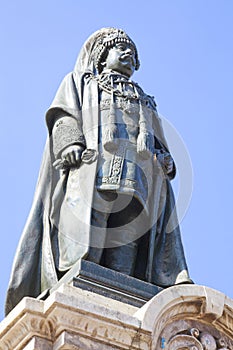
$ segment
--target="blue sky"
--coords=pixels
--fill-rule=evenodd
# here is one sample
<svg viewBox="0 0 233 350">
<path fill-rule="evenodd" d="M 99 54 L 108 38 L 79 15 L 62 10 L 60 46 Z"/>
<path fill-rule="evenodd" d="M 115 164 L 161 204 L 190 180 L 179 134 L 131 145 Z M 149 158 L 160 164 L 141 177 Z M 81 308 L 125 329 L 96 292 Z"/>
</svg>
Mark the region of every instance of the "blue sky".
<svg viewBox="0 0 233 350">
<path fill-rule="evenodd" d="M 229 0 L 218 1 L 212 0 L 176 0 L 127 1 L 119 0 L 116 4 L 106 1 L 53 0 L 36 2 L 15 0 L 1 3 L 0 33 L 2 49 L 0 58 L 1 80 L 0 88 L 1 110 L 0 146 L 1 171 L 0 175 L 1 191 L 1 206 L 0 265 L 2 270 L 0 280 L 0 319 L 3 319 L 3 306 L 13 258 L 24 225 L 30 209 L 47 132 L 45 126 L 44 115 L 51 102 L 62 79 L 73 67 L 82 44 L 91 33 L 102 27 L 113 26 L 125 29 L 137 44 L 142 68 L 133 77 L 148 93 L 155 96 L 160 114 L 169 120 L 181 136 L 190 155 L 193 171 L 193 191 L 190 205 L 181 224 L 183 241 L 191 277 L 198 284 L 208 286 L 221 291 L 233 299 L 233 284 L 232 277 L 233 259 L 232 204 L 233 192 L 232 188 L 233 112 L 232 94 L 233 88 L 233 2 Z M 185 187 L 190 179 L 179 184 Z M 181 179 L 185 179 L 186 171 Z"/>
</svg>

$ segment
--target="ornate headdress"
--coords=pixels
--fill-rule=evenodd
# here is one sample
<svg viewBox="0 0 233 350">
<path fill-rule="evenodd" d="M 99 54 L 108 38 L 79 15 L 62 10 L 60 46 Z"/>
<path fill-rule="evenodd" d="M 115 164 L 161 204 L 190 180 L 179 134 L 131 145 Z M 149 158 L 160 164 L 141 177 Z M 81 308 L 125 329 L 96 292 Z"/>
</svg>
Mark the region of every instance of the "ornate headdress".
<svg viewBox="0 0 233 350">
<path fill-rule="evenodd" d="M 122 29 L 110 28 L 102 28 L 98 33 L 92 52 L 91 59 L 94 61 L 94 65 L 97 73 L 101 72 L 103 68 L 101 64 L 105 59 L 107 55 L 108 50 L 112 47 L 117 43 L 123 42 L 127 43 L 132 46 L 133 50 L 135 51 L 136 65 L 135 69 L 138 70 L 140 65 L 139 59 L 138 58 L 138 54 L 136 46 L 132 40 Z"/>
<path fill-rule="evenodd" d="M 135 52 L 136 64 L 135 70 L 138 70 L 140 65 L 138 54 L 136 46 L 132 40 L 124 31 L 124 30 L 111 27 L 103 28 L 95 32 L 87 39 L 82 48 L 77 59 L 74 70 L 80 76 L 87 71 L 91 71 L 95 74 L 100 74 L 103 68 L 101 64 L 107 56 L 108 50 L 116 44 L 114 43 L 125 42 L 131 45 Z"/>
</svg>

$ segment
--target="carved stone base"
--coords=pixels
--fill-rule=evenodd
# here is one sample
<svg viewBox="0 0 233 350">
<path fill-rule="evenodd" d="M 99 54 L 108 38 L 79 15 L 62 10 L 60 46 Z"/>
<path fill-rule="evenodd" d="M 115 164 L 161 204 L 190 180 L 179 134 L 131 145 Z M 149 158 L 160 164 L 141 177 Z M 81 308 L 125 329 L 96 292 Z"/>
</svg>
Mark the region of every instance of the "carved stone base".
<svg viewBox="0 0 233 350">
<path fill-rule="evenodd" d="M 66 284 L 63 284 L 44 301 L 25 297 L 0 324 L 0 350 L 79 350 L 83 349 L 100 350 L 126 349 L 159 350 L 163 349 L 168 350 L 233 350 L 233 301 L 221 293 L 206 287 L 194 285 L 183 285 L 171 287 L 159 293 L 141 307 L 126 304 L 120 301 Z"/>
</svg>

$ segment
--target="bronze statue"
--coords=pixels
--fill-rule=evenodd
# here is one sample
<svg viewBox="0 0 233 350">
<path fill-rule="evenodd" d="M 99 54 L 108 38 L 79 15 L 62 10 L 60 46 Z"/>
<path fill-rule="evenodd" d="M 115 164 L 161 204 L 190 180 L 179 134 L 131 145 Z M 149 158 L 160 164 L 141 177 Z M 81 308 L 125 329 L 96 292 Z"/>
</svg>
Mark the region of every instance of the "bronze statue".
<svg viewBox="0 0 233 350">
<path fill-rule="evenodd" d="M 49 135 L 44 154 L 34 200 L 30 215 L 17 250 L 7 296 L 6 309 L 7 314 L 24 296 L 37 297 L 41 292 L 54 286 L 61 277 L 81 258 L 134 277 L 164 287 L 180 283 L 190 283 L 182 245 L 170 180 L 175 177 L 175 166 L 166 142 L 154 99 L 145 93 L 139 85 L 130 79 L 135 70 L 139 69 L 139 60 L 136 46 L 129 36 L 122 30 L 111 28 L 103 28 L 92 35 L 81 49 L 74 71 L 65 77 L 46 116 Z"/>
</svg>

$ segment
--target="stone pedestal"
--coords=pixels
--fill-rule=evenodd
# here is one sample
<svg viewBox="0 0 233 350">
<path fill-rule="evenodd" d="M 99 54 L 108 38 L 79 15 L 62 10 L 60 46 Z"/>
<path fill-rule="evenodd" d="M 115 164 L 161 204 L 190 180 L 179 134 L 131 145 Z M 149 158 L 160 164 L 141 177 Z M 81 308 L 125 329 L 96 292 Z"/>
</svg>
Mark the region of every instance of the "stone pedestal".
<svg viewBox="0 0 233 350">
<path fill-rule="evenodd" d="M 154 297 L 158 293 L 164 289 L 162 288 L 135 278 L 107 268 L 86 260 L 80 259 L 73 267 L 70 271 L 65 274 L 62 279 L 59 280 L 58 284 L 54 286 L 50 293 L 56 290 L 63 284 L 67 284 L 108 297 L 109 298 L 120 301 L 124 303 L 139 307 L 143 306 L 148 301 Z"/>
<path fill-rule="evenodd" d="M 84 290 L 68 284 L 63 284 L 44 301 L 25 297 L 0 324 L 0 350 L 79 350 L 83 349 L 100 350 L 126 349 L 159 350 L 176 350 L 180 349 L 201 350 L 233 349 L 233 301 L 221 293 L 206 287 L 194 285 L 182 285 L 169 288 L 160 292 L 150 300 L 140 307 L 128 304 L 88 290 Z"/>
</svg>

